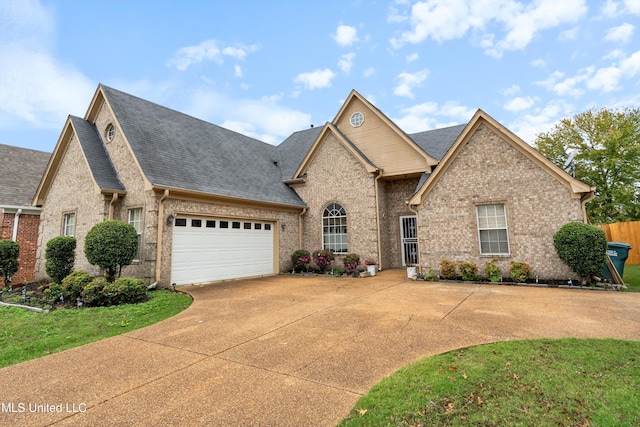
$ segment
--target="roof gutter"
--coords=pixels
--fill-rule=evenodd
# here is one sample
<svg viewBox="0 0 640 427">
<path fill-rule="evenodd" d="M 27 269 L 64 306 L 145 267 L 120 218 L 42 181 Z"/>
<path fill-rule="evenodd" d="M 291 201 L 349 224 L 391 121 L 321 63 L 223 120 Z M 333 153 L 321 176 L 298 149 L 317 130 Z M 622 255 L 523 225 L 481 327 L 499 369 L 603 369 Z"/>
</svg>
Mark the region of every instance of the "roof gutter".
<svg viewBox="0 0 640 427">
<path fill-rule="evenodd" d="M 591 191 L 588 193 L 584 193 L 581 197 L 581 205 L 583 217 L 583 222 L 588 224 L 589 223 L 590 223 L 587 215 L 586 208 L 586 204 L 592 200 L 594 200 L 596 187 L 590 187 Z"/>
</svg>

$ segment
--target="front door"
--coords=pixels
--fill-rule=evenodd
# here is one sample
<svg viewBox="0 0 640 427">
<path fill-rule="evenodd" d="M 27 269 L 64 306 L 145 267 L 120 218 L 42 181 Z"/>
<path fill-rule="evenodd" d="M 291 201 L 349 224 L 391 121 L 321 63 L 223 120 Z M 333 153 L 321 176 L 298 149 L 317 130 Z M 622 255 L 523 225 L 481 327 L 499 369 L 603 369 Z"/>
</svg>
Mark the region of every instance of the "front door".
<svg viewBox="0 0 640 427">
<path fill-rule="evenodd" d="M 402 216 L 400 219 L 401 239 L 402 257 L 402 265 L 405 266 L 414 265 L 418 264 L 418 244 L 417 235 L 416 216 Z"/>
</svg>

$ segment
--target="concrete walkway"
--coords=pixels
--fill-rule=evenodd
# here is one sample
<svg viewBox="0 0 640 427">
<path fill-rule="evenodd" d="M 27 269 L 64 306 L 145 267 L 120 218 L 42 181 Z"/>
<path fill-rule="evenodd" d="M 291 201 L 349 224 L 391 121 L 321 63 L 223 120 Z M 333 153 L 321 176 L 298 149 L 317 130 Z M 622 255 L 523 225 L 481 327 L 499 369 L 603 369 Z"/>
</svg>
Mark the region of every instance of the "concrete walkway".
<svg viewBox="0 0 640 427">
<path fill-rule="evenodd" d="M 0 425 L 26 426 L 59 425 L 123 425 L 310 426 L 333 426 L 343 418 L 361 395 L 374 384 L 401 367 L 417 359 L 458 348 L 497 341 L 545 337 L 615 338 L 640 340 L 640 293 L 627 293 L 407 281 L 403 270 L 390 270 L 368 279 L 281 276 L 182 288 L 194 296 L 193 306 L 175 317 L 137 331 L 0 370 Z"/>
</svg>

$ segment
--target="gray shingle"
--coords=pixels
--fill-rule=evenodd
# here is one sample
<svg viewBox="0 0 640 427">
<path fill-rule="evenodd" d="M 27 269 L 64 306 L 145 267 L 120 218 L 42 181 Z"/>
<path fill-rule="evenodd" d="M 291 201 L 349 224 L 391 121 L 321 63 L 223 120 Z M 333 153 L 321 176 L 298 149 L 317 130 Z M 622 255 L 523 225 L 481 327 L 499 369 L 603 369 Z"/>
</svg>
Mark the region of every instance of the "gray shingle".
<svg viewBox="0 0 640 427">
<path fill-rule="evenodd" d="M 95 180 L 101 190 L 112 190 L 121 191 L 126 189 L 119 179 L 95 125 L 81 118 L 73 116 L 69 116 L 72 123 L 77 134 L 78 139 L 89 164 L 90 169 Z"/>
<path fill-rule="evenodd" d="M 51 156 L 51 153 L 0 144 L 0 205 L 9 206 L 30 206 Z"/>
<path fill-rule="evenodd" d="M 466 125 L 466 124 L 443 128 L 407 135 L 416 143 L 428 154 L 438 160 L 442 159 L 446 153 L 451 147 Z"/>
<path fill-rule="evenodd" d="M 145 175 L 153 185 L 175 187 L 207 193 L 260 201 L 301 206 L 306 205 L 292 189 L 282 182 L 282 173 L 277 164 L 278 156 L 277 148 L 268 144 L 108 87 L 102 86 L 106 97 L 142 168 Z"/>
<path fill-rule="evenodd" d="M 283 180 L 291 179 L 303 160 L 321 131 L 323 127 L 315 127 L 309 129 L 295 132 L 277 146 L 278 156 L 282 173 Z"/>
</svg>

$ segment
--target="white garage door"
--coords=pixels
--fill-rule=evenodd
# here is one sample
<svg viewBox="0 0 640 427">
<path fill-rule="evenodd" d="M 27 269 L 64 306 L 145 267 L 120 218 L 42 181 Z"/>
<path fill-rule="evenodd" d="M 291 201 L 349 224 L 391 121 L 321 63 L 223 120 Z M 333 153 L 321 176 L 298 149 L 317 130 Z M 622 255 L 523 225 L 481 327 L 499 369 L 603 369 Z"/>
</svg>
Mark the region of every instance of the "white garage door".
<svg viewBox="0 0 640 427">
<path fill-rule="evenodd" d="M 274 274 L 274 224 L 269 222 L 223 218 L 188 217 L 177 217 L 174 222 L 172 261 L 172 283 L 179 285 Z"/>
</svg>

